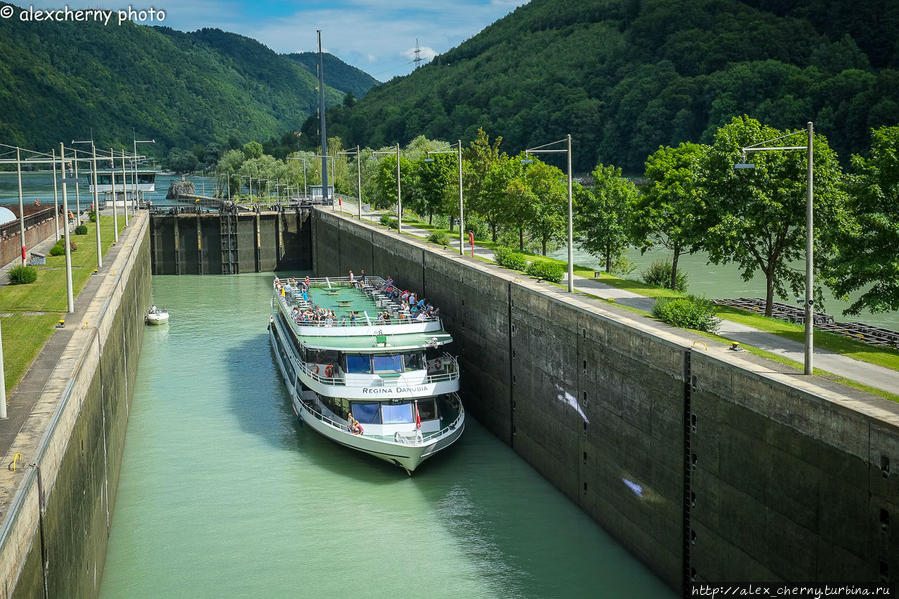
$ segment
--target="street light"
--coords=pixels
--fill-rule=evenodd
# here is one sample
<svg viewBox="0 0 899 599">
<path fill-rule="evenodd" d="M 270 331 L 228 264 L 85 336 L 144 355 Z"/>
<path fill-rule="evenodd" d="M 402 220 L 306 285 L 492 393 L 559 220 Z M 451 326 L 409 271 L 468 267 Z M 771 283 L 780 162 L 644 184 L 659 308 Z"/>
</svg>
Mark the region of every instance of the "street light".
<svg viewBox="0 0 899 599">
<path fill-rule="evenodd" d="M 428 158 L 424 161 L 432 161 L 431 154 L 457 153 L 458 171 L 459 201 L 459 249 L 460 255 L 464 255 L 463 197 L 462 159 L 462 153 L 461 140 L 457 140 L 457 147 L 455 150 L 433 151 L 427 151 Z"/>
<path fill-rule="evenodd" d="M 95 218 L 95 224 L 97 247 L 97 269 L 102 268 L 102 253 L 100 227 L 100 215 L 99 206 L 98 187 L 96 173 L 96 150 L 93 139 L 77 141 L 72 139 L 71 144 L 85 144 L 89 143 L 91 146 L 92 156 L 91 161 L 93 196 L 93 203 Z"/>
<path fill-rule="evenodd" d="M 569 133 L 566 138 L 525 150 L 526 155 L 538 153 L 567 153 L 567 159 L 568 208 L 568 292 L 572 294 L 574 290 L 573 271 L 573 214 L 572 191 L 572 165 L 571 142 L 571 136 Z M 564 142 L 568 142 L 566 149 L 545 149 Z M 524 160 L 522 162 L 527 163 L 532 161 Z"/>
<path fill-rule="evenodd" d="M 402 223 L 401 218 L 402 214 L 401 191 L 401 180 L 400 157 L 400 146 L 397 142 L 395 150 L 397 165 L 397 195 L 398 193 L 397 202 L 397 230 L 400 234 L 402 231 Z M 392 154 L 393 152 L 382 151 L 384 152 L 373 152 L 373 154 Z"/>
<path fill-rule="evenodd" d="M 66 172 L 65 149 L 62 142 L 60 144 L 60 157 L 61 175 L 64 219 L 64 237 L 66 273 L 67 297 L 67 313 L 74 313 L 74 303 L 73 286 L 71 264 L 71 257 L 70 238 L 68 216 L 67 183 L 78 183 L 78 179 L 68 177 Z"/>
<path fill-rule="evenodd" d="M 139 205 L 138 194 L 138 182 L 137 163 L 138 159 L 137 148 L 137 144 L 142 143 L 150 143 L 154 144 L 156 143 L 155 139 L 149 140 L 137 140 L 136 137 L 133 137 L 134 158 L 134 178 L 133 182 L 134 188 L 134 196 L 136 204 L 134 205 Z"/>
<path fill-rule="evenodd" d="M 357 166 L 357 191 L 358 217 L 361 222 L 362 216 L 362 200 L 361 177 L 361 150 L 359 145 L 357 145 L 354 151 L 347 151 L 337 152 L 341 155 L 352 155 L 356 156 Z"/>
<path fill-rule="evenodd" d="M 813 374 L 813 318 L 814 314 L 813 305 L 813 241 L 814 237 L 813 222 L 813 140 L 814 130 L 813 121 L 808 121 L 807 126 L 807 146 L 769 146 L 763 145 L 801 133 L 797 131 L 772 139 L 741 148 L 742 156 L 742 162 L 734 165 L 733 169 L 750 169 L 755 168 L 754 164 L 746 163 L 746 156 L 747 152 L 805 150 L 807 154 L 807 189 L 806 212 L 806 269 L 805 314 L 804 374 L 809 375 Z"/>
</svg>

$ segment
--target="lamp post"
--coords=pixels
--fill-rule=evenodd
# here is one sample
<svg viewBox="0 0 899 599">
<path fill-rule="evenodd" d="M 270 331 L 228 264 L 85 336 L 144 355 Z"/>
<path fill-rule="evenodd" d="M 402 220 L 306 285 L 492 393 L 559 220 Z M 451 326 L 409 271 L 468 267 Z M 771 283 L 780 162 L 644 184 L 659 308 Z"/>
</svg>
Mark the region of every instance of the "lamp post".
<svg viewBox="0 0 899 599">
<path fill-rule="evenodd" d="M 110 176 L 112 196 L 113 206 L 114 242 L 118 244 L 118 223 L 116 201 L 115 167 L 114 153 L 114 149 L 110 147 L 110 162 L 111 166 L 110 171 Z M 124 190 L 124 181 L 123 179 L 123 192 Z"/>
<path fill-rule="evenodd" d="M 77 141 L 72 139 L 72 144 L 81 143 L 90 143 L 92 153 L 91 164 L 92 176 L 91 174 L 93 192 L 92 193 L 95 218 L 95 225 L 97 248 L 97 269 L 102 268 L 102 252 L 100 226 L 100 219 L 98 189 L 96 171 L 96 150 L 93 139 Z"/>
<path fill-rule="evenodd" d="M 540 153 L 567 153 L 567 175 L 568 197 L 568 292 L 572 294 L 574 290 L 573 273 L 573 213 L 572 190 L 572 164 L 571 141 L 571 136 L 569 133 L 566 138 L 524 150 L 526 155 Z M 563 143 L 564 141 L 567 145 L 566 149 L 547 149 L 552 146 Z"/>
<path fill-rule="evenodd" d="M 462 164 L 462 153 L 461 140 L 457 140 L 457 148 L 453 150 L 437 151 L 428 151 L 426 161 L 433 161 L 430 158 L 431 154 L 436 154 L 453 153 L 457 154 L 458 172 L 459 204 L 459 249 L 460 255 L 464 255 L 464 244 L 463 191 Z"/>
<path fill-rule="evenodd" d="M 54 197 L 55 228 L 54 235 L 55 241 L 59 241 L 59 217 L 58 198 L 57 177 L 56 160 L 55 147 L 51 152 L 53 171 Z"/>
<path fill-rule="evenodd" d="M 400 152 L 400 146 L 397 142 L 395 150 L 397 165 L 397 230 L 400 234 L 402 231 L 402 219 L 401 184 Z M 372 154 L 391 154 L 395 152 L 374 152 Z"/>
<path fill-rule="evenodd" d="M 746 154 L 750 152 L 775 151 L 807 151 L 807 186 L 806 209 L 806 282 L 804 307 L 805 315 L 804 366 L 804 374 L 809 375 L 813 374 L 813 339 L 814 319 L 813 276 L 813 242 L 814 238 L 813 209 L 813 143 L 814 127 L 813 122 L 809 121 L 806 128 L 807 142 L 805 146 L 770 146 L 764 145 L 801 133 L 797 131 L 772 139 L 741 148 L 743 158 L 742 162 L 734 166 L 735 169 L 748 169 L 755 168 L 754 164 L 745 163 Z"/>
<path fill-rule="evenodd" d="M 358 197 L 357 199 L 358 217 L 360 221 L 362 218 L 362 199 L 361 176 L 361 150 L 358 144 L 355 149 L 356 150 L 337 152 L 341 155 L 351 155 L 356 156 L 357 166 L 357 193 Z"/>
<path fill-rule="evenodd" d="M 322 193 L 323 201 L 331 197 L 329 191 L 330 186 L 328 184 L 329 179 L 327 169 L 328 162 L 330 161 L 331 167 L 331 173 L 336 181 L 336 170 L 334 162 L 334 157 L 330 155 L 313 155 L 313 158 L 321 158 L 324 171 L 322 177 Z M 331 198 L 332 204 L 332 210 L 336 209 L 333 202 L 333 198 Z"/>
<path fill-rule="evenodd" d="M 124 209 L 125 227 L 129 226 L 128 225 L 128 213 L 127 190 L 126 175 L 125 156 L 125 152 L 123 148 L 122 152 L 121 159 L 123 182 L 123 191 Z"/>
<path fill-rule="evenodd" d="M 60 143 L 60 155 L 62 176 L 61 180 L 62 186 L 63 207 L 64 217 L 64 241 L 66 272 L 67 298 L 67 313 L 74 313 L 74 303 L 71 261 L 70 236 L 69 232 L 67 192 L 67 183 L 73 182 L 77 184 L 78 178 L 70 178 L 66 176 L 65 149 L 62 143 Z"/>
<path fill-rule="evenodd" d="M 142 143 L 150 143 L 154 144 L 156 143 L 155 139 L 149 140 L 137 140 L 135 136 L 133 139 L 133 146 L 135 158 L 134 161 L 134 171 L 133 175 L 134 177 L 133 183 L 134 187 L 134 196 L 136 204 L 134 205 L 139 205 L 138 192 L 138 180 L 137 165 L 138 159 L 137 148 L 137 144 Z"/>
<path fill-rule="evenodd" d="M 24 266 L 26 262 L 26 255 L 27 251 L 26 244 L 24 222 L 24 208 L 21 173 L 21 155 L 20 148 L 16 146 L 17 190 L 18 188 L 18 192 L 20 235 L 21 253 L 22 266 Z"/>
</svg>

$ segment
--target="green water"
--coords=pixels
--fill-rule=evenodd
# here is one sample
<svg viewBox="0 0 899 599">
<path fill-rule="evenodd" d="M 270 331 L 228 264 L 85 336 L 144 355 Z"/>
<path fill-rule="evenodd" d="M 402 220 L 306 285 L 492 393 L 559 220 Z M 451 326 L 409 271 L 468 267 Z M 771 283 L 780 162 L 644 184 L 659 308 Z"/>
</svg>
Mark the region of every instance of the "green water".
<svg viewBox="0 0 899 599">
<path fill-rule="evenodd" d="M 472 419 L 457 445 L 429 461 L 411 479 L 398 468 L 340 447 L 296 423 L 286 392 L 274 366 L 265 328 L 269 318 L 270 275 L 153 277 L 153 301 L 172 313 L 169 326 L 146 329 L 101 592 L 101 598 L 294 597 L 334 598 L 463 597 L 665 597 L 673 594 L 651 573 L 510 450 Z"/>
</svg>

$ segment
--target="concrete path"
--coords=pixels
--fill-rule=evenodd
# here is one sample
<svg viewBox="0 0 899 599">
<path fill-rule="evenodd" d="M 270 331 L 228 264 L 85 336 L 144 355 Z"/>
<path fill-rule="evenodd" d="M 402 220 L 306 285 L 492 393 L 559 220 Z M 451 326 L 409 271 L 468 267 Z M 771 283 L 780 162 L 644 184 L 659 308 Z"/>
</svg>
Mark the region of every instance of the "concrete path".
<svg viewBox="0 0 899 599">
<path fill-rule="evenodd" d="M 899 394 L 899 372 L 824 350 L 817 347 L 814 352 L 814 367 L 894 394 Z M 800 363 L 804 363 L 804 345 L 798 342 L 742 324 L 722 319 L 718 332 L 723 337 L 779 355 Z M 613 299 L 616 303 L 651 312 L 656 299 L 611 286 L 596 280 L 575 275 L 574 286 L 576 290 L 607 299 Z M 403 224 L 403 232 L 423 238 L 430 236 L 430 231 Z M 343 199 L 342 211 L 354 216 L 358 214 L 355 202 Z M 475 244 L 475 255 L 493 260 L 493 251 Z M 363 218 L 377 223 L 381 213 L 363 212 Z M 448 246 L 458 250 L 459 242 L 456 236 Z M 470 254 L 470 246 L 466 245 L 466 254 Z M 567 285 L 567 273 L 562 283 Z"/>
</svg>

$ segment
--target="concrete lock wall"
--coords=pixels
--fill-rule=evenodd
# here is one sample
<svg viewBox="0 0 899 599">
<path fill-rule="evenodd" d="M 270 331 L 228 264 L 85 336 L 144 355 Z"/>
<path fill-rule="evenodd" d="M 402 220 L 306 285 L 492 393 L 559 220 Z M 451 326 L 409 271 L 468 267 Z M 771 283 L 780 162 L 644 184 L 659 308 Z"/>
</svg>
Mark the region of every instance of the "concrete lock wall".
<svg viewBox="0 0 899 599">
<path fill-rule="evenodd" d="M 7 459 L 20 452 L 26 465 L 15 472 L 1 471 L 2 487 L 16 493 L 2 497 L 4 522 L 0 539 L 0 576 L 2 597 L 92 597 L 98 595 L 123 452 L 127 423 L 144 328 L 143 317 L 151 293 L 149 216 L 138 213 L 120 239 L 121 251 L 103 271 L 100 288 L 86 311 L 83 323 L 67 323 L 68 327 L 77 327 L 59 362 L 49 376 L 42 395 L 10 449 Z"/>
<path fill-rule="evenodd" d="M 692 581 L 897 581 L 899 570 L 899 405 L 826 381 L 778 371 L 781 367 L 746 353 L 735 354 L 687 333 L 482 262 L 322 209 L 313 214 L 313 268 L 317 276 L 345 276 L 350 269 L 394 278 L 401 287 L 417 290 L 438 305 L 463 369 L 463 395 L 467 409 L 675 589 L 681 590 Z"/>
<path fill-rule="evenodd" d="M 308 225 L 310 214 L 308 208 L 297 211 L 226 214 L 154 214 L 151 218 L 152 260 L 153 274 L 235 274 L 241 272 L 254 272 L 307 269 L 311 267 L 310 255 L 311 233 Z"/>
</svg>

